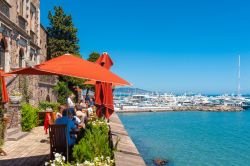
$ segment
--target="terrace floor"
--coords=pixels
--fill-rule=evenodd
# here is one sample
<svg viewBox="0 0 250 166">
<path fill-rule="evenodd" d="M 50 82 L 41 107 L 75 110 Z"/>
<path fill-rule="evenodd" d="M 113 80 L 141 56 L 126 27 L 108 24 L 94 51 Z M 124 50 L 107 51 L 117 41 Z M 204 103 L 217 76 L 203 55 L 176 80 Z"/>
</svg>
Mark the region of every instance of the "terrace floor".
<svg viewBox="0 0 250 166">
<path fill-rule="evenodd" d="M 3 149 L 7 154 L 7 156 L 0 156 L 0 165 L 3 166 L 37 166 L 44 165 L 45 161 L 49 161 L 50 148 L 50 144 L 46 142 L 44 143 L 39 142 L 42 140 L 49 140 L 48 137 L 50 135 L 45 135 L 43 128 L 43 126 L 42 126 L 34 128 L 34 129 L 25 137 L 17 141 L 6 141 L 3 147 Z"/>
</svg>

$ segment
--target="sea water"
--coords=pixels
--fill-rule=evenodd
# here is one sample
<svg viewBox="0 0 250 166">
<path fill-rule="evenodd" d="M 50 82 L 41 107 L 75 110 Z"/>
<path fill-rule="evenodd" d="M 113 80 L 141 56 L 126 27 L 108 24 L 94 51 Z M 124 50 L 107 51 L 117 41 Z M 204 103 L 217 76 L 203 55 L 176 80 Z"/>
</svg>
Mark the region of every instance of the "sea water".
<svg viewBox="0 0 250 166">
<path fill-rule="evenodd" d="M 169 166 L 250 166 L 250 109 L 242 112 L 204 112 L 198 111 L 176 112 L 172 112 L 126 113 L 120 113 L 119 116 L 132 139 L 146 163 L 149 166 L 154 165 L 153 160 L 157 158 L 169 160 Z"/>
</svg>

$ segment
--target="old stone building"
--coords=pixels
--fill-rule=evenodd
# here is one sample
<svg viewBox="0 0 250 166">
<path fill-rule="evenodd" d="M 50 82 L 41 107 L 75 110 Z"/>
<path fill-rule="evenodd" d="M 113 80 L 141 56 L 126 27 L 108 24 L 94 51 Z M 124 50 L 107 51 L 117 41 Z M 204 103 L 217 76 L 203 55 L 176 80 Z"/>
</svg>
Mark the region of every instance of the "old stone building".
<svg viewBox="0 0 250 166">
<path fill-rule="evenodd" d="M 40 0 L 0 0 L 0 67 L 6 72 L 14 70 L 18 68 L 23 68 L 28 66 L 32 66 L 41 63 L 47 59 L 47 34 L 45 29 L 40 23 Z M 51 101 L 56 101 L 56 95 L 52 88 L 56 82 L 56 78 L 49 76 L 17 76 L 7 80 L 7 85 L 8 91 L 10 95 L 14 89 L 20 91 L 24 97 L 29 99 L 30 103 L 36 104 L 40 101 L 48 100 Z"/>
</svg>

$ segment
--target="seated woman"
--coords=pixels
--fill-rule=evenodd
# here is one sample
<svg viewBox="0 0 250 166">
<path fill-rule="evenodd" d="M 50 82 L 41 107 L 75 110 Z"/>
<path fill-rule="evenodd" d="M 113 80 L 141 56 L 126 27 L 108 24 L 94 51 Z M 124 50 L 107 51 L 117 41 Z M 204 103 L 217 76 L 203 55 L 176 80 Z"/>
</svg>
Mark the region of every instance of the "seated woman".
<svg viewBox="0 0 250 166">
<path fill-rule="evenodd" d="M 59 112 L 56 113 L 56 119 L 63 117 L 62 116 L 63 111 L 66 107 L 64 105 L 60 105 L 58 108 Z"/>
<path fill-rule="evenodd" d="M 82 108 L 86 108 L 87 106 L 84 100 L 81 100 L 79 104 Z"/>
<path fill-rule="evenodd" d="M 85 123 L 87 119 L 87 114 L 84 112 L 82 112 L 83 108 L 79 105 L 77 105 L 76 108 L 76 113 L 77 117 L 79 117 L 81 121 L 81 123 Z"/>
<path fill-rule="evenodd" d="M 76 127 L 73 121 L 72 120 L 72 114 L 69 109 L 64 109 L 63 112 L 62 117 L 57 119 L 55 123 L 56 124 L 66 124 L 67 126 L 67 138 L 68 144 L 69 146 L 73 146 L 74 145 L 76 140 L 76 136 L 75 135 L 71 135 L 70 132 L 76 129 Z"/>
</svg>

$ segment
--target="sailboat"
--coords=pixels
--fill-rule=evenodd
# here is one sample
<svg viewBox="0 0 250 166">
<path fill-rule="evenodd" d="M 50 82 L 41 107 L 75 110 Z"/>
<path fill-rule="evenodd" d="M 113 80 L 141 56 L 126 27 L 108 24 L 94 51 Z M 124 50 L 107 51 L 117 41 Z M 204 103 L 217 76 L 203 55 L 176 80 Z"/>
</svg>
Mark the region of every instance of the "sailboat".
<svg viewBox="0 0 250 166">
<path fill-rule="evenodd" d="M 240 71 L 241 67 L 241 58 L 239 54 L 238 65 L 238 90 L 237 97 L 235 99 L 237 103 L 237 105 L 241 105 L 239 106 L 243 108 L 243 109 L 247 109 L 250 108 L 250 100 L 249 100 L 242 96 L 240 90 L 241 92 L 241 83 L 240 85 L 241 81 L 240 83 L 241 79 L 241 69 Z"/>
</svg>

